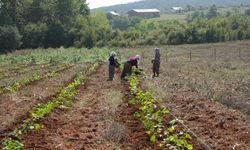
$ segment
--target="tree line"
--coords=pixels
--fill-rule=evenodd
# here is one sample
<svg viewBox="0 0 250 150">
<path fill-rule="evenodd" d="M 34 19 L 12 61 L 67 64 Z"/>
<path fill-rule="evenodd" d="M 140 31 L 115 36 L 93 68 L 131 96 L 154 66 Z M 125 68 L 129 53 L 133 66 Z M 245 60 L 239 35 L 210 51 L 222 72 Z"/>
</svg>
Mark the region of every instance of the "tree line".
<svg viewBox="0 0 250 150">
<path fill-rule="evenodd" d="M 250 1 L 248 0 L 142 0 L 144 1 L 140 1 L 126 4 L 122 4 L 113 6 L 105 7 L 94 9 L 94 11 L 103 11 L 107 12 L 109 11 L 118 10 L 121 12 L 126 12 L 130 10 L 132 9 L 130 8 L 146 9 L 155 8 L 160 9 L 160 10 L 165 12 L 170 10 L 172 6 L 173 7 L 182 7 L 186 10 L 188 11 L 202 8 L 203 9 L 208 8 L 212 5 L 210 4 L 214 4 L 221 7 L 235 7 L 243 5 L 250 5 Z"/>
<path fill-rule="evenodd" d="M 207 12 L 196 11 L 192 14 L 187 16 L 187 22 L 185 23 L 177 21 L 169 22 L 165 22 L 161 23 L 156 21 L 150 20 L 145 20 L 137 18 L 129 18 L 125 16 L 117 17 L 110 21 L 113 29 L 107 38 L 108 38 L 106 45 L 113 46 L 117 46 L 124 47 L 142 45 L 152 45 L 181 44 L 202 43 L 223 42 L 228 41 L 250 39 L 250 9 L 247 9 L 244 14 L 237 10 L 231 11 L 224 14 L 220 14 L 217 10 L 216 4 L 209 8 Z"/>
<path fill-rule="evenodd" d="M 245 14 L 237 12 L 233 12 L 225 16 L 217 13 L 216 7 L 212 6 L 205 16 L 199 15 L 193 15 L 192 19 L 186 23 L 176 21 L 172 22 L 165 22 L 161 23 L 153 20 L 146 20 L 137 17 L 129 18 L 126 16 L 115 17 L 114 19 L 108 20 L 106 14 L 102 12 L 91 13 L 85 0 L 34 0 L 0 0 L 0 52 L 7 52 L 15 49 L 36 48 L 41 47 L 45 48 L 68 47 L 87 47 L 87 48 L 108 46 L 113 47 L 125 47 L 141 45 L 164 44 L 202 43 L 213 42 L 220 42 L 236 40 L 250 39 L 250 17 L 246 15 L 249 13 L 248 9 Z"/>
<path fill-rule="evenodd" d="M 2 51 L 14 49 L 19 48 L 55 47 L 63 46 L 68 47 L 73 45 L 81 40 L 83 33 L 78 31 L 85 31 L 88 25 L 89 21 L 87 16 L 89 15 L 90 11 L 86 3 L 86 0 L 43 0 L 0 0 L 0 50 Z"/>
</svg>

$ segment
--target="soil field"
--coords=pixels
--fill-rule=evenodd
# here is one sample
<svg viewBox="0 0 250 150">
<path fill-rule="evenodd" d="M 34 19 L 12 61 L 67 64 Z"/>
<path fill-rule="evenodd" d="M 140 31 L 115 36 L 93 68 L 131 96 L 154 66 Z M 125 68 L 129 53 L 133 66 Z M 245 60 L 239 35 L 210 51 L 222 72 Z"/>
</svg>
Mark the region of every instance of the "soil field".
<svg viewBox="0 0 250 150">
<path fill-rule="evenodd" d="M 120 54 L 126 58 L 134 54 L 139 54 L 144 57 L 140 65 L 147 74 L 147 78 L 143 83 L 142 87 L 154 92 L 162 103 L 170 109 L 179 119 L 183 120 L 185 125 L 196 134 L 200 141 L 212 149 L 219 149 L 223 150 L 230 149 L 235 149 L 246 150 L 250 149 L 250 145 L 249 141 L 250 137 L 250 112 L 250 65 L 249 61 L 250 57 L 249 45 L 249 41 L 243 41 L 243 42 L 211 45 L 207 44 L 160 47 L 161 51 L 161 72 L 160 77 L 152 79 L 152 65 L 151 60 L 154 55 L 154 47 L 148 47 L 138 48 L 133 51 L 126 49 L 121 50 Z M 217 60 L 213 57 L 215 48 L 217 51 Z M 240 57 L 238 51 L 244 52 L 244 56 Z M 190 59 L 190 51 L 192 51 L 192 58 Z"/>
<path fill-rule="evenodd" d="M 0 128 L 1 134 L 1 139 L 2 139 L 17 125 L 24 120 L 28 113 L 31 108 L 32 108 L 38 104 L 45 103 L 52 99 L 67 83 L 69 83 L 78 72 L 89 66 L 85 64 L 83 65 L 80 64 L 65 70 L 61 72 L 57 75 L 53 77 L 44 79 L 28 85 L 24 87 L 19 91 L 15 93 L 8 93 L 1 95 L 0 112 L 0 116 L 1 124 Z"/>
<path fill-rule="evenodd" d="M 165 116 L 163 121 L 168 122 L 175 117 L 182 121 L 177 130 L 182 129 L 193 137 L 187 141 L 192 144 L 194 150 L 250 150 L 250 104 L 250 68 L 249 59 L 250 61 L 249 41 L 240 41 L 240 42 L 212 44 L 191 45 L 171 46 L 161 47 L 161 70 L 160 77 L 155 78 L 151 78 L 152 67 L 151 60 L 154 55 L 153 47 L 139 47 L 135 49 L 122 49 L 118 51 L 118 57 L 124 62 L 129 56 L 140 54 L 143 58 L 139 65 L 145 71 L 147 77 L 140 81 L 140 86 L 143 91 L 149 91 L 153 93 L 157 99 L 157 103 L 164 105 L 169 109 L 171 116 Z M 25 150 L 122 150 L 154 150 L 165 149 L 160 147 L 158 142 L 151 142 L 152 138 L 146 131 L 141 120 L 135 117 L 135 113 L 141 108 L 137 105 L 131 105 L 130 100 L 136 97 L 131 91 L 129 81 L 120 81 L 120 71 L 117 70 L 114 81 L 107 81 L 108 77 L 108 65 L 102 63 L 95 71 L 87 75 L 87 78 L 75 88 L 77 92 L 73 92 L 74 99 L 74 103 L 61 107 L 57 107 L 49 114 L 37 122 L 40 126 L 33 128 L 16 140 L 23 144 Z M 48 103 L 53 99 L 64 93 L 59 93 L 63 90 L 74 86 L 71 84 L 77 73 L 90 68 L 91 63 L 80 63 L 61 71 L 56 75 L 50 76 L 23 86 L 18 91 L 14 92 L 3 93 L 0 97 L 0 139 L 1 141 L 0 148 L 3 148 L 3 140 L 13 136 L 9 134 L 22 125 L 24 120 L 28 118 L 32 109 L 40 104 Z M 55 69 L 58 65 L 45 67 L 41 70 L 38 66 L 28 66 L 15 71 L 21 74 L 16 78 L 16 81 L 36 73 L 36 69 L 27 73 L 23 70 L 34 67 L 41 73 Z M 6 78 L 1 81 L 14 79 Z"/>
</svg>

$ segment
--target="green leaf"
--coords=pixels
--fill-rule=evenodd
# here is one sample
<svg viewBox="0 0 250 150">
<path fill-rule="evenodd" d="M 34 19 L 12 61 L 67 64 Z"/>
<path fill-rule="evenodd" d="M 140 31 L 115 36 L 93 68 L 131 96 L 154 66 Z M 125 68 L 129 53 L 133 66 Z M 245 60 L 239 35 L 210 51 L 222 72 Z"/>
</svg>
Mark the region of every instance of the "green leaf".
<svg viewBox="0 0 250 150">
<path fill-rule="evenodd" d="M 186 147 L 188 150 L 193 150 L 193 146 L 191 144 L 187 144 Z"/>
<path fill-rule="evenodd" d="M 169 111 L 165 106 L 162 111 L 163 114 L 169 114 Z"/>
<path fill-rule="evenodd" d="M 192 139 L 191 135 L 190 134 L 186 134 L 185 137 L 188 139 Z"/>
<path fill-rule="evenodd" d="M 151 133 L 150 129 L 149 131 L 146 131 L 146 132 L 149 136 Z"/>
<path fill-rule="evenodd" d="M 137 112 L 135 112 L 134 115 L 134 117 L 139 118 L 142 116 Z"/>
<path fill-rule="evenodd" d="M 166 130 L 171 133 L 175 131 L 175 126 L 171 126 L 171 127 Z"/>
<path fill-rule="evenodd" d="M 163 148 L 165 146 L 163 145 L 165 144 L 161 143 L 160 142 L 159 147 Z"/>
<path fill-rule="evenodd" d="M 150 137 L 150 141 L 154 143 L 156 142 L 156 137 L 157 136 L 153 135 Z"/>
</svg>

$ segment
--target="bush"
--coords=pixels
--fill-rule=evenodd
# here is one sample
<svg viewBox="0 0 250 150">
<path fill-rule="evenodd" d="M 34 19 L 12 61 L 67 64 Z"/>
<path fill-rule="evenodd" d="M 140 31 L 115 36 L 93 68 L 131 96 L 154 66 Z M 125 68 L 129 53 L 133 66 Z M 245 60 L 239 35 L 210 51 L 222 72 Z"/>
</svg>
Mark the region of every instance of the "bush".
<svg viewBox="0 0 250 150">
<path fill-rule="evenodd" d="M 2 26 L 4 27 L 0 27 L 0 52 L 5 52 L 13 50 L 19 48 L 19 47 L 21 44 L 21 36 L 18 29 L 16 28 L 18 27 L 12 26 Z"/>
<path fill-rule="evenodd" d="M 250 16 L 250 9 L 246 9 L 245 11 L 245 15 Z"/>
<path fill-rule="evenodd" d="M 47 25 L 44 23 L 38 24 L 34 24 L 31 23 L 27 24 L 24 28 L 23 39 L 23 43 L 22 47 L 29 48 L 35 48 L 42 47 L 44 42 L 45 37 L 47 33 L 48 29 Z"/>
<path fill-rule="evenodd" d="M 44 46 L 47 48 L 50 47 L 54 48 L 58 48 L 58 47 L 67 45 L 68 44 L 64 42 L 67 42 L 66 37 L 67 33 L 66 35 L 65 29 L 61 23 L 57 22 L 54 22 L 48 25 L 48 31 L 45 38 L 44 42 Z"/>
</svg>

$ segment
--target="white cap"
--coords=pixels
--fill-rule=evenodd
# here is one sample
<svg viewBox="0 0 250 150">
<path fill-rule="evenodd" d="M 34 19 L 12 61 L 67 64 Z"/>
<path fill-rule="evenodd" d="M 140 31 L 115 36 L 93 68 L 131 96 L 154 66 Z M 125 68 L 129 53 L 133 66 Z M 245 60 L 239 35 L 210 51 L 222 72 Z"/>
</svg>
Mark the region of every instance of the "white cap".
<svg viewBox="0 0 250 150">
<path fill-rule="evenodd" d="M 114 57 L 117 55 L 116 52 L 113 51 L 109 54 Z"/>
<path fill-rule="evenodd" d="M 137 60 L 140 60 L 141 58 L 141 56 L 139 55 L 137 55 L 135 56 Z"/>
</svg>

